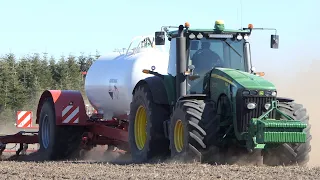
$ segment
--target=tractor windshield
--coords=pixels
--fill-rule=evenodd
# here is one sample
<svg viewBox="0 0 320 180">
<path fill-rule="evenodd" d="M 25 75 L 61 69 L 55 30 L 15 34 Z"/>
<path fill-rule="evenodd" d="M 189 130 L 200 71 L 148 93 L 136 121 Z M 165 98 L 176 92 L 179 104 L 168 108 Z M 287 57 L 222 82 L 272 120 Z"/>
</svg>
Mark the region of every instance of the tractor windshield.
<svg viewBox="0 0 320 180">
<path fill-rule="evenodd" d="M 188 64 L 191 64 L 195 66 L 194 73 L 200 75 L 201 78 L 188 84 L 191 85 L 191 90 L 196 91 L 193 93 L 202 93 L 202 86 L 203 78 L 207 72 L 209 72 L 212 68 L 216 67 L 220 67 L 236 69 L 243 71 L 246 71 L 246 65 L 244 59 L 244 49 L 243 51 L 244 45 L 244 40 L 236 40 L 228 39 L 224 40 L 220 39 L 209 39 L 203 38 L 200 40 L 190 40 L 189 47 L 189 60 Z"/>
<path fill-rule="evenodd" d="M 189 57 L 189 64 L 195 65 L 195 73 L 202 74 L 207 72 L 215 67 L 222 67 L 236 69 L 243 71 L 245 71 L 245 65 L 243 57 L 243 40 L 240 41 L 228 39 L 224 40 L 218 39 L 207 39 L 203 38 L 202 40 L 190 40 Z"/>
</svg>

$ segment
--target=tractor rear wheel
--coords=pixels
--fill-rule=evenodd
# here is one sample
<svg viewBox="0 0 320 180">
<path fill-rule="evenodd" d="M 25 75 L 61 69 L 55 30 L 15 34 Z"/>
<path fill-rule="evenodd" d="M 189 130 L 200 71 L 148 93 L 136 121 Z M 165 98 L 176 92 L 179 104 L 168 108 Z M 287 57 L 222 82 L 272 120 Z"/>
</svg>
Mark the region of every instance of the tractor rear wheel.
<svg viewBox="0 0 320 180">
<path fill-rule="evenodd" d="M 41 154 L 41 160 L 56 160 L 68 158 L 74 156 L 78 153 L 78 149 L 80 145 L 83 131 L 82 127 L 70 126 L 56 126 L 56 118 L 52 98 L 47 98 L 44 102 L 42 106 L 40 114 L 39 131 L 39 140 L 40 148 L 38 152 Z"/>
<path fill-rule="evenodd" d="M 283 112 L 293 118 L 297 120 L 301 120 L 303 122 L 307 124 L 307 128 L 303 130 L 307 133 L 307 143 L 295 143 L 291 144 L 287 143 L 283 144 L 276 148 L 268 149 L 264 150 L 263 153 L 264 164 L 272 166 L 281 165 L 294 165 L 299 164 L 297 165 L 303 166 L 307 164 L 309 160 L 309 153 L 311 150 L 311 146 L 310 142 L 312 137 L 310 134 L 311 125 L 309 123 L 309 117 L 306 110 L 303 105 L 292 102 L 280 102 L 278 108 Z M 281 116 L 276 118 L 286 119 Z"/>
<path fill-rule="evenodd" d="M 134 92 L 133 97 L 130 108 L 129 123 L 129 140 L 130 150 L 133 162 L 140 163 L 148 161 L 157 156 L 167 155 L 169 151 L 169 141 L 165 138 L 163 124 L 164 121 L 169 119 L 169 107 L 163 105 L 155 104 L 153 100 L 151 92 L 147 84 L 144 84 L 137 87 Z"/>
<path fill-rule="evenodd" d="M 188 100 L 183 100 L 177 103 L 174 111 L 171 118 L 169 131 L 170 145 L 171 154 L 172 158 L 184 161 L 185 162 L 190 162 L 194 160 L 202 162 L 211 163 L 219 163 L 220 155 L 219 148 L 214 145 L 216 141 L 219 128 L 219 118 L 215 107 L 213 103 L 206 103 L 202 100 L 190 99 L 186 99 Z"/>
</svg>

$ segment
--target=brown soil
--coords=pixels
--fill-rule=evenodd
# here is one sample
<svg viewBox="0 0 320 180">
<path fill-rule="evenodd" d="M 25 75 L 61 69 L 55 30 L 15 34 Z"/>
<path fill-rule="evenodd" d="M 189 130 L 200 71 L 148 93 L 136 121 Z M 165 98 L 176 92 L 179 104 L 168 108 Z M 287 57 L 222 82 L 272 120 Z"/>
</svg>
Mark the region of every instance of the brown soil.
<svg viewBox="0 0 320 180">
<path fill-rule="evenodd" d="M 187 164 L 171 163 L 161 164 L 123 165 L 98 163 L 80 162 L 82 161 L 72 162 L 52 162 L 44 163 L 22 162 L 2 162 L 0 167 L 1 179 L 72 179 L 284 179 L 317 179 L 320 175 L 320 169 L 316 168 L 286 167 L 266 167 L 244 166 L 215 166 L 203 164 Z"/>
<path fill-rule="evenodd" d="M 155 158 L 151 164 L 130 164 L 130 157 L 115 152 L 103 153 L 103 147 L 93 149 L 93 150 L 86 154 L 83 160 L 70 161 L 42 162 L 34 162 L 42 159 L 37 153 L 35 153 L 17 158 L 12 156 L 6 161 L 1 161 L 0 172 L 0 179 L 74 179 L 284 179 L 317 179 L 320 175 L 320 167 L 311 168 L 294 166 L 290 167 L 273 167 L 246 165 L 219 165 L 219 166 L 195 163 L 183 164 L 171 159 L 159 163 Z"/>
</svg>

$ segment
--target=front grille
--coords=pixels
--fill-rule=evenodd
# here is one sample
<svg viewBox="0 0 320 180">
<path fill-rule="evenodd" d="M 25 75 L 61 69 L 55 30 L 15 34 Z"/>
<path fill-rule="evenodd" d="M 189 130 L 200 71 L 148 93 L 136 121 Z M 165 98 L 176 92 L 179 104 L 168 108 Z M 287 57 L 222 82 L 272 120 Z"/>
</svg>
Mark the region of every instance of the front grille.
<svg viewBox="0 0 320 180">
<path fill-rule="evenodd" d="M 264 106 L 267 102 L 272 103 L 270 102 L 277 99 L 275 97 L 259 96 L 251 96 L 243 97 L 241 93 L 238 93 L 237 104 L 236 108 L 237 110 L 237 121 L 238 131 L 241 132 L 246 132 L 248 131 L 248 127 L 249 121 L 253 118 L 257 118 L 266 112 Z M 257 104 L 256 108 L 251 110 L 248 109 L 247 106 L 248 103 L 253 103 L 253 102 Z M 269 118 L 275 118 L 275 111 L 272 111 L 269 116 Z"/>
</svg>

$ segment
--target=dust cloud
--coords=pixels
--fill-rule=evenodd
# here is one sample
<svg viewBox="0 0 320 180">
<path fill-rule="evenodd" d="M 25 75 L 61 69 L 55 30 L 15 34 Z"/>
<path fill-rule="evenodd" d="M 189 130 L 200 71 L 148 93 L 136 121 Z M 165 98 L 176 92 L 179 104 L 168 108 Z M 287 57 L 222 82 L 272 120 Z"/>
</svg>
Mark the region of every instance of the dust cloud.
<svg viewBox="0 0 320 180">
<path fill-rule="evenodd" d="M 0 126 L 0 135 L 14 134 L 20 131 L 21 131 L 21 129 L 19 130 L 13 123 L 11 124 L 5 124 Z"/>
<path fill-rule="evenodd" d="M 310 119 L 312 140 L 311 141 L 311 152 L 310 157 L 309 166 L 320 166 L 320 154 L 318 153 L 320 150 L 319 137 L 320 139 L 320 114 L 318 102 L 320 102 L 320 78 L 320 61 L 316 60 L 310 61 L 297 61 L 293 64 L 283 68 L 281 71 L 266 71 L 265 79 L 269 80 L 275 84 L 278 90 L 278 96 L 294 98 L 296 102 L 304 105 L 307 109 Z"/>
<path fill-rule="evenodd" d="M 88 151 L 83 151 L 83 155 L 77 160 L 83 160 L 87 162 L 99 162 L 121 164 L 127 164 L 131 162 L 131 158 L 129 154 L 127 154 L 123 151 L 118 149 L 115 149 L 113 146 L 109 147 L 107 146 L 109 145 L 99 145 Z"/>
</svg>

